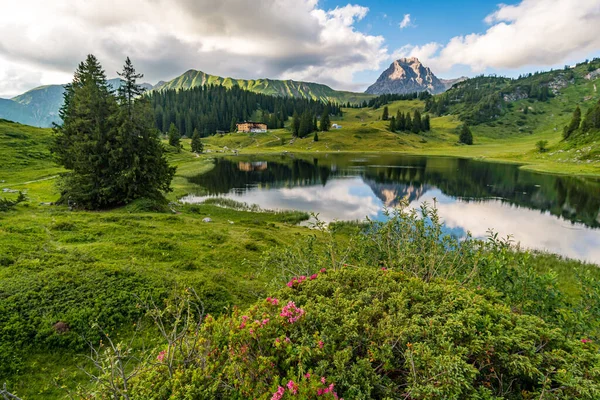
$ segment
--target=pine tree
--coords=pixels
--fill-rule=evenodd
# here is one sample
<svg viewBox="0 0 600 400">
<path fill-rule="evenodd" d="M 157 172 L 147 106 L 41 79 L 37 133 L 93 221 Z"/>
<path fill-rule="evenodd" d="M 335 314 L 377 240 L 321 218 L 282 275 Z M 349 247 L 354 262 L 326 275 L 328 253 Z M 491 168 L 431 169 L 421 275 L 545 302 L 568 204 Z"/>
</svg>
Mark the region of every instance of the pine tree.
<svg viewBox="0 0 600 400">
<path fill-rule="evenodd" d="M 318 142 L 319 141 L 318 132 L 319 131 L 315 130 L 313 141 L 316 142 Z"/>
<path fill-rule="evenodd" d="M 397 128 L 396 127 L 396 119 L 397 118 L 393 117 L 390 119 L 389 128 L 390 131 L 395 133 Z"/>
<path fill-rule="evenodd" d="M 422 131 L 422 126 L 421 115 L 419 111 L 415 110 L 413 119 L 412 120 L 412 124 L 411 131 L 416 134 L 417 134 Z"/>
<path fill-rule="evenodd" d="M 237 128 L 237 119 L 234 117 L 233 117 L 230 124 L 230 128 L 229 132 L 234 133 L 232 132 L 236 132 Z"/>
<path fill-rule="evenodd" d="M 330 118 L 329 113 L 330 115 L 330 110 L 328 106 L 326 106 L 322 113 L 320 121 L 320 130 L 324 132 L 326 132 L 330 130 L 331 124 Z"/>
<path fill-rule="evenodd" d="M 193 135 L 192 134 L 191 146 L 192 152 L 197 153 L 199 154 L 203 152 L 204 148 L 200 135 L 197 129 L 195 129 Z"/>
<path fill-rule="evenodd" d="M 407 112 L 406 115 L 405 121 L 405 125 L 404 130 L 410 132 L 412 129 L 412 120 L 410 114 L 410 112 Z"/>
<path fill-rule="evenodd" d="M 318 120 L 316 115 L 314 116 L 313 125 L 313 131 L 318 131 Z"/>
<path fill-rule="evenodd" d="M 292 134 L 294 137 L 298 137 L 299 136 L 300 126 L 300 122 L 301 124 L 300 118 L 297 112 L 295 110 L 292 119 Z"/>
<path fill-rule="evenodd" d="M 309 110 L 305 110 L 300 119 L 300 124 L 298 136 L 302 138 L 303 138 L 309 135 L 313 130 L 313 119 L 311 115 Z"/>
<path fill-rule="evenodd" d="M 387 121 L 389 118 L 389 111 L 388 106 L 384 106 L 382 117 L 382 120 Z"/>
<path fill-rule="evenodd" d="M 422 122 L 422 127 L 423 131 L 427 131 L 426 132 L 431 130 L 430 122 L 430 118 L 429 114 L 426 114 L 423 119 Z"/>
<path fill-rule="evenodd" d="M 181 148 L 181 144 L 180 143 L 181 137 L 180 133 L 178 129 L 174 123 L 171 123 L 168 133 L 168 139 L 169 145 L 175 147 L 179 150 Z"/>
<path fill-rule="evenodd" d="M 71 171 L 60 179 L 61 202 L 70 202 L 84 208 L 94 209 L 124 204 L 141 197 L 161 197 L 162 193 L 170 190 L 170 185 L 175 169 L 169 166 L 164 156 L 162 145 L 153 126 L 154 120 L 147 98 L 138 98 L 143 91 L 136 81 L 143 76 L 136 73 L 131 61 L 127 59 L 121 76 L 123 83 L 116 98 L 110 90 L 103 70 L 98 61 L 92 54 L 78 66 L 72 83 L 66 86 L 63 106 L 60 111 L 63 123 L 54 127 L 56 135 L 53 150 L 59 163 Z"/>
<path fill-rule="evenodd" d="M 406 129 L 406 119 L 404 113 L 400 112 L 399 111 L 399 116 L 396 121 L 396 129 L 399 131 L 405 131 Z"/>
<path fill-rule="evenodd" d="M 471 145 L 473 144 L 473 136 L 471 131 L 468 125 L 464 124 L 461 129 L 461 131 L 459 137 L 459 142 L 464 144 Z"/>
<path fill-rule="evenodd" d="M 581 122 L 581 110 L 579 106 L 578 105 L 573 113 L 573 115 L 570 123 L 567 127 L 566 125 L 563 132 L 563 137 L 565 140 L 569 138 L 577 129 L 579 129 Z"/>
</svg>

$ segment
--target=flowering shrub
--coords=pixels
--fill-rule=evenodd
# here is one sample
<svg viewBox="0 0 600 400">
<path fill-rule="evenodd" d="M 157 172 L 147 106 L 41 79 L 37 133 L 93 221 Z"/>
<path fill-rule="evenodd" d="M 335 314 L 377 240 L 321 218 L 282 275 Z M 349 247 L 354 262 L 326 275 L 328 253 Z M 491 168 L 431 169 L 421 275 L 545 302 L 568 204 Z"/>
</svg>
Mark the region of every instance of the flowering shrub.
<svg viewBox="0 0 600 400">
<path fill-rule="evenodd" d="M 563 330 L 535 316 L 517 313 L 498 301 L 497 293 L 483 289 L 470 290 L 448 281 L 426 281 L 387 269 L 359 269 L 347 267 L 281 290 L 273 297 L 258 302 L 243 312 L 236 309 L 229 315 L 217 319 L 206 318 L 197 341 L 197 359 L 191 364 L 177 366 L 171 378 L 162 364 L 140 365 L 138 376 L 132 380 L 130 392 L 133 399 L 181 399 L 248 398 L 269 400 L 304 399 L 338 399 L 401 398 L 412 399 L 515 398 L 567 398 L 590 399 L 600 398 L 600 357 L 596 343 L 588 339 L 566 339 Z"/>
</svg>

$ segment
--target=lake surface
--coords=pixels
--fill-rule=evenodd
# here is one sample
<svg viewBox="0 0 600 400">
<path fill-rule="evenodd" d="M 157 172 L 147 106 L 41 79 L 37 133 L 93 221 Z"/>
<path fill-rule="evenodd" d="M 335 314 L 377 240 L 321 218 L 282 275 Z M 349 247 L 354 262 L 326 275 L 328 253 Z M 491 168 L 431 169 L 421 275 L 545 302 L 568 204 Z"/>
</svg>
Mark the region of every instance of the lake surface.
<svg viewBox="0 0 600 400">
<path fill-rule="evenodd" d="M 432 203 L 436 200 L 439 213 L 449 231 L 462 237 L 468 230 L 476 237 L 486 237 L 490 229 L 504 237 L 510 235 L 524 247 L 548 251 L 566 256 L 600 264 L 600 179 L 548 175 L 519 170 L 518 166 L 447 157 L 431 157 L 396 155 L 367 155 L 329 154 L 312 158 L 290 155 L 267 157 L 216 159 L 214 169 L 205 174 L 190 178 L 190 182 L 199 185 L 198 194 L 192 194 L 181 200 L 192 203 L 201 202 L 208 197 L 223 197 L 273 210 L 300 210 L 319 214 L 319 218 L 325 221 L 344 220 L 385 219 L 384 208 L 398 205 L 400 199 L 406 198 L 413 208 L 424 202 Z"/>
</svg>

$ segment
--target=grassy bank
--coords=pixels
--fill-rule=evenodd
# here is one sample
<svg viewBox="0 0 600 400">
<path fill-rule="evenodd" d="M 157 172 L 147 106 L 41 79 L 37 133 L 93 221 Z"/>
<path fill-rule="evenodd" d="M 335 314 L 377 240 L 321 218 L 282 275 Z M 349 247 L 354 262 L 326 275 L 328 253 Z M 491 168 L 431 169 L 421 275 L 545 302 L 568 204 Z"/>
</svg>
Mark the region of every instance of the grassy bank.
<svg viewBox="0 0 600 400">
<path fill-rule="evenodd" d="M 315 143 L 312 136 L 303 139 L 293 138 L 290 129 L 274 130 L 266 133 L 250 134 L 238 133 L 215 136 L 205 139 L 206 149 L 211 152 L 231 154 L 234 150 L 241 154 L 274 153 L 288 152 L 292 153 L 329 152 L 394 152 L 421 155 L 440 155 L 472 158 L 500 162 L 510 162 L 523 164 L 523 168 L 542 172 L 578 175 L 600 175 L 599 144 L 576 147 L 563 142 L 561 136 L 562 126 L 567 123 L 569 116 L 565 114 L 546 123 L 539 121 L 537 130 L 530 132 L 523 132 L 508 123 L 506 128 L 497 124 L 493 127 L 486 125 L 479 125 L 472 128 L 475 139 L 474 145 L 470 146 L 459 144 L 457 130 L 461 123 L 456 117 L 450 116 L 431 118 L 431 131 L 418 134 L 404 132 L 393 133 L 388 130 L 389 122 L 381 120 L 382 109 L 344 109 L 344 118 L 334 119 L 334 123 L 340 124 L 343 128 L 319 133 L 319 140 Z M 424 103 L 418 100 L 395 102 L 389 105 L 390 115 L 394 115 L 399 110 L 405 113 L 423 109 Z M 542 153 L 537 150 L 536 143 L 541 140 L 548 140 L 547 151 Z"/>
</svg>

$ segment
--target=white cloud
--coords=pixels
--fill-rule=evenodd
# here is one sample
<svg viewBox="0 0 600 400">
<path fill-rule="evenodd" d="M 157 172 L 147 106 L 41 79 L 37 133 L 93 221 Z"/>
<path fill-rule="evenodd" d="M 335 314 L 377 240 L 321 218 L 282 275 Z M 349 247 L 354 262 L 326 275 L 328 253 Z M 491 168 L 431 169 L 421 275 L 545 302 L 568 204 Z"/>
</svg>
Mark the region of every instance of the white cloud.
<svg viewBox="0 0 600 400">
<path fill-rule="evenodd" d="M 406 46 L 401 50 L 408 55 L 419 57 L 436 71 L 446 71 L 456 65 L 467 65 L 475 72 L 480 72 L 488 68 L 501 69 L 514 69 L 530 65 L 543 66 L 555 65 L 574 58 L 582 58 L 590 53 L 600 49 L 600 0 L 582 0 L 575 2 L 571 0 L 523 0 L 515 5 L 500 4 L 496 11 L 485 18 L 485 22 L 491 25 L 485 33 L 476 33 L 454 37 L 444 46 L 438 43 L 430 43 L 423 46 Z"/>
<path fill-rule="evenodd" d="M 383 37 L 370 35 L 357 31 L 354 24 L 366 16 L 369 8 L 353 5 L 327 10 L 320 9 L 316 0 L 130 0 L 126 1 L 114 0 L 21 0 L 4 5 L 0 18 L 0 77 L 14 77 L 0 86 L 0 95 L 15 94 L 31 83 L 40 84 L 43 78 L 63 77 L 67 80 L 79 62 L 89 53 L 95 54 L 103 64 L 109 76 L 114 76 L 126 56 L 130 56 L 138 69 L 151 82 L 176 76 L 191 68 L 215 74 L 244 78 L 289 78 L 324 82 L 340 88 L 350 88 L 354 72 L 379 69 L 388 56 Z M 28 79 L 14 78 L 16 70 Z"/>
<path fill-rule="evenodd" d="M 402 21 L 401 21 L 399 25 L 400 29 L 403 29 L 408 27 L 411 26 L 411 15 L 409 14 L 405 14 Z"/>
</svg>

